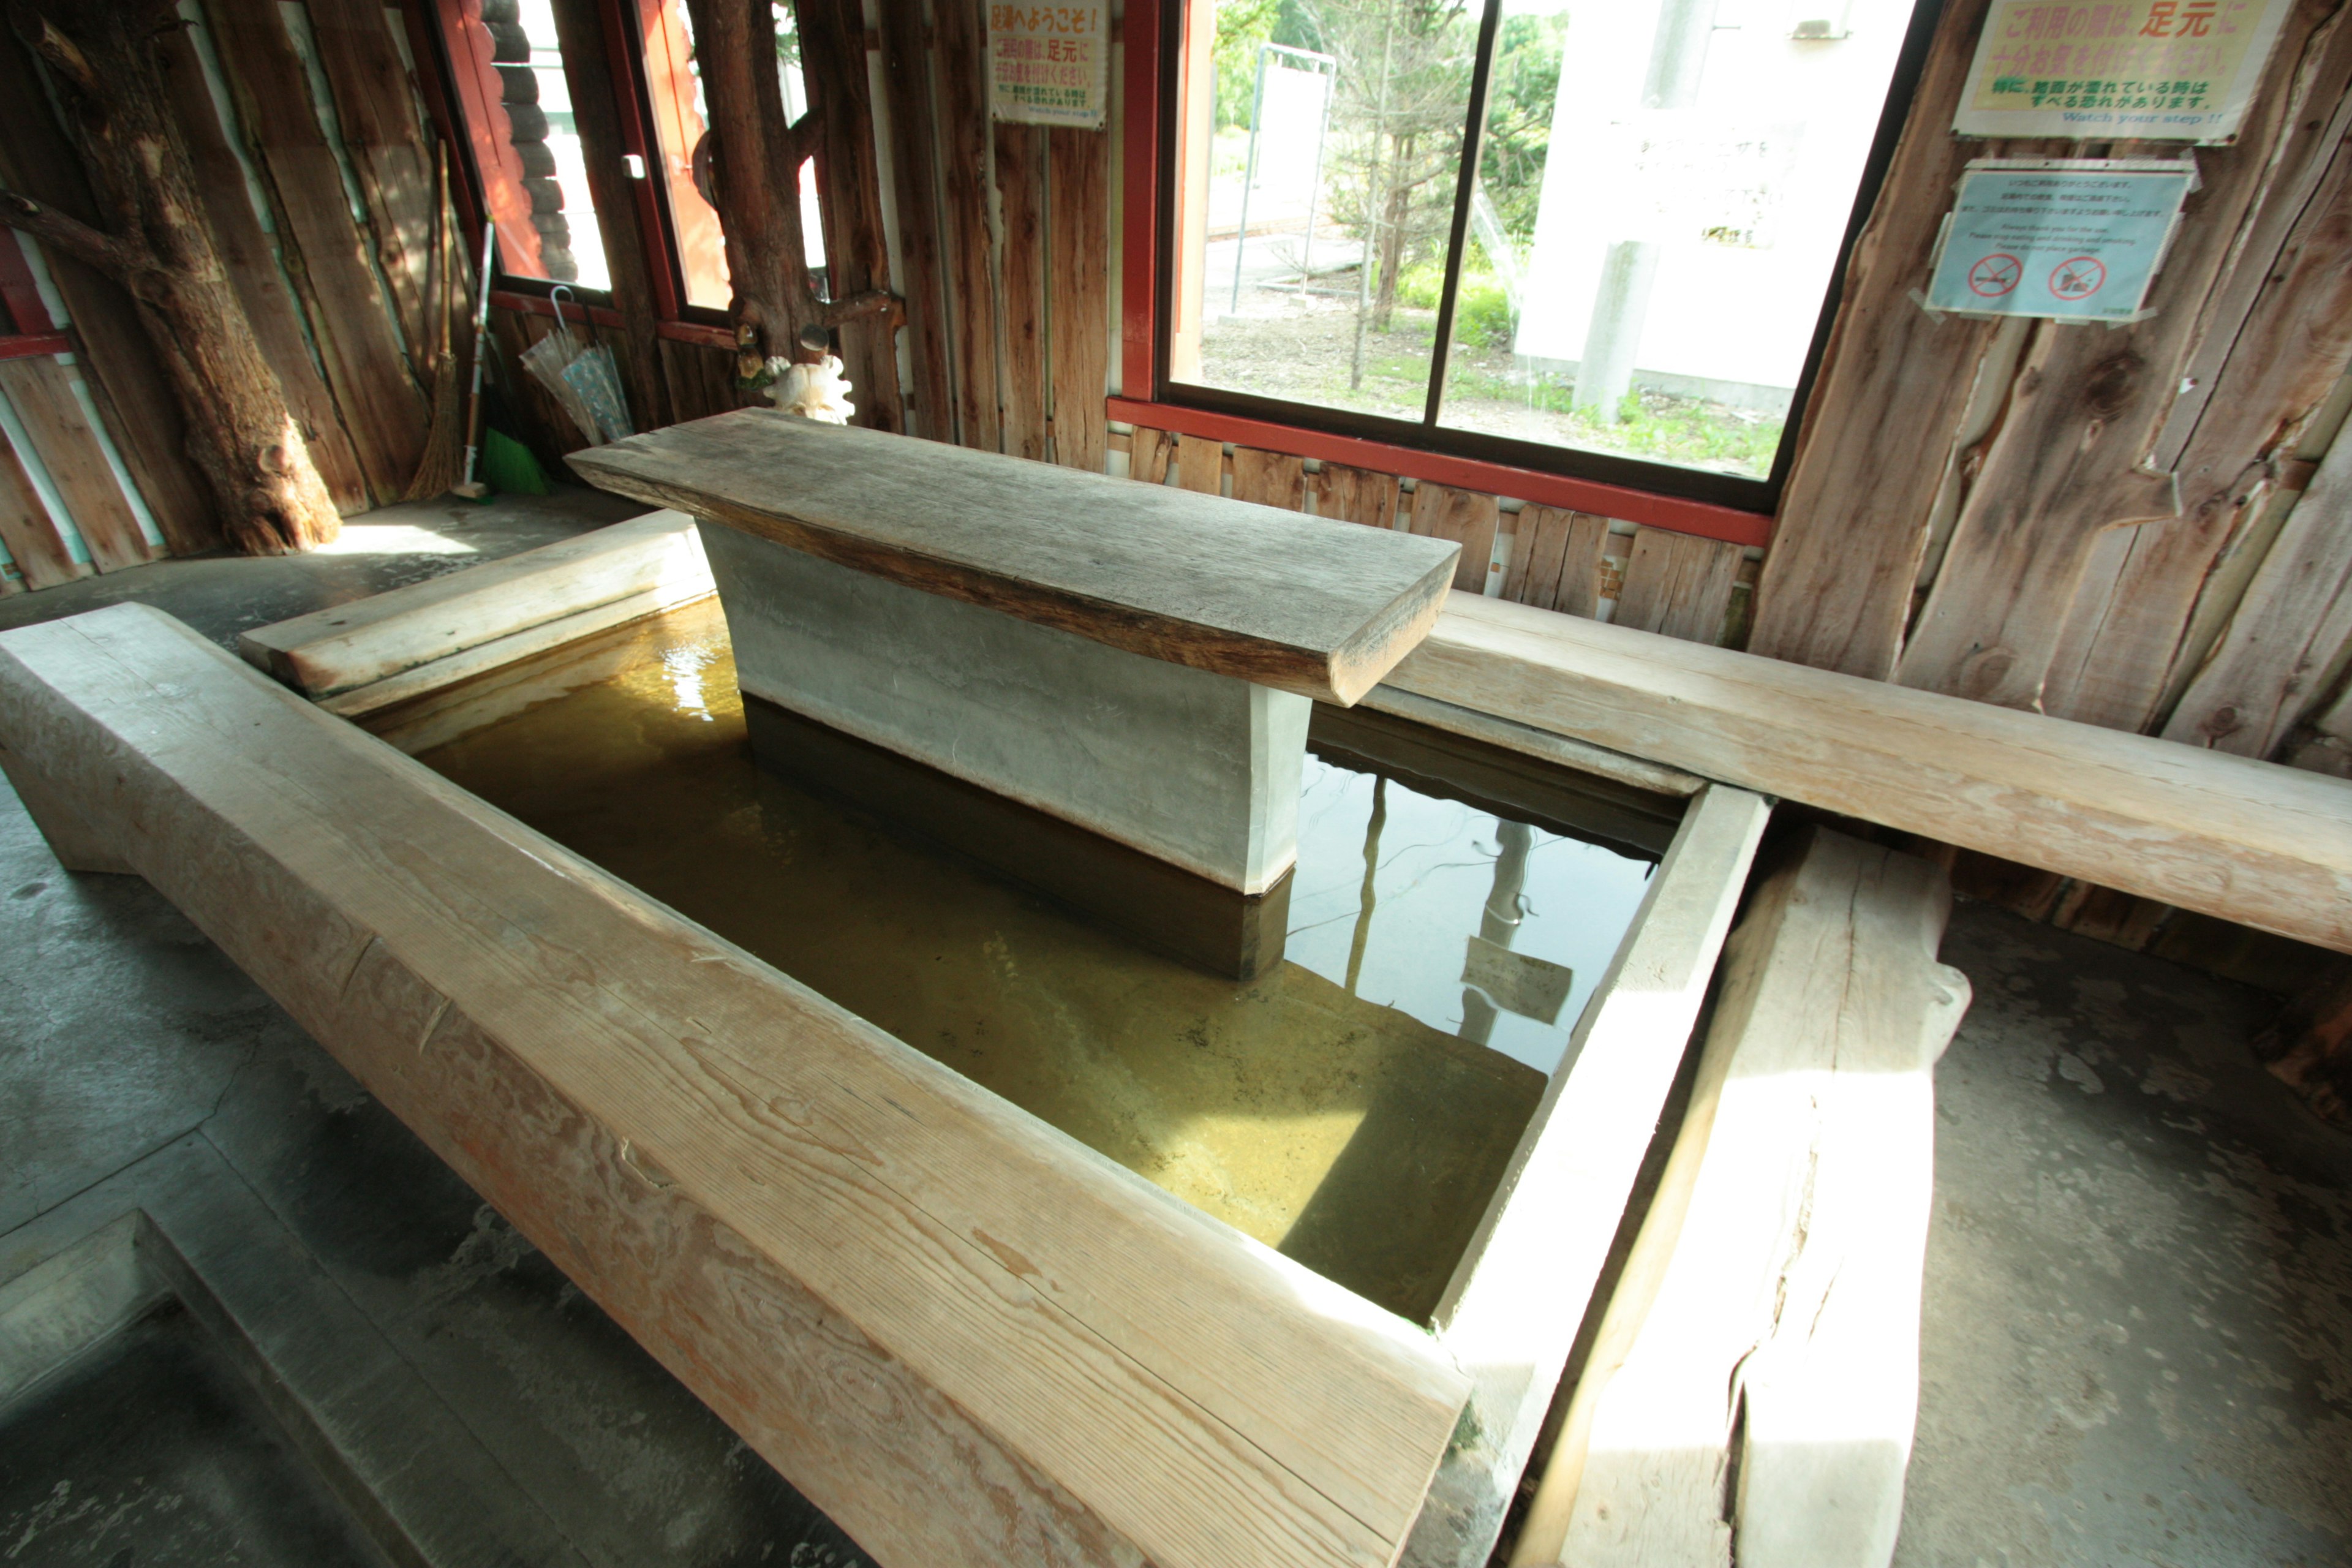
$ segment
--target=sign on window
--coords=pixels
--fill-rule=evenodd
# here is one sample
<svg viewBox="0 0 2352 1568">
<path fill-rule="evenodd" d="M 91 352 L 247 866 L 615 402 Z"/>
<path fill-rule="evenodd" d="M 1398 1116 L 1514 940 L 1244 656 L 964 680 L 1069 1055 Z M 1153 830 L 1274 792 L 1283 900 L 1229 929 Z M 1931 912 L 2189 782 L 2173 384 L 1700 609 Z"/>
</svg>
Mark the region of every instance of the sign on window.
<svg viewBox="0 0 2352 1568">
<path fill-rule="evenodd" d="M 1979 41 L 1954 130 L 1962 136 L 2160 139 L 2217 144 L 2234 138 L 2293 0 L 2123 0 L 2119 3 L 2048 3 L 2044 0 L 1994 0 Z"/>
<path fill-rule="evenodd" d="M 2123 321 L 2137 319 L 2196 175 L 2188 162 L 1984 160 L 1971 164 L 1962 177 L 1954 213 L 1948 217 L 1927 295 L 1930 309 L 1969 314 L 2032 316 L 2064 321 Z"/>
<path fill-rule="evenodd" d="M 1077 0 L 1068 4 L 1043 5 L 992 3 L 989 5 L 990 94 L 992 117 L 998 121 L 1099 129 L 1105 124 L 1108 106 L 1108 24 L 1107 0 Z"/>
</svg>

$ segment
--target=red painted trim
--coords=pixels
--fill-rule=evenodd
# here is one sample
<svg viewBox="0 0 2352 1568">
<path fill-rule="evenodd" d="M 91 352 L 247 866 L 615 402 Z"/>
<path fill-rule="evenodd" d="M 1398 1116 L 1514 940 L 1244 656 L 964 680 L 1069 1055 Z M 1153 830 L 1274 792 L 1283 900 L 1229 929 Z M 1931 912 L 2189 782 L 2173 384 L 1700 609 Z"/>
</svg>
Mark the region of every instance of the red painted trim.
<svg viewBox="0 0 2352 1568">
<path fill-rule="evenodd" d="M 1772 517 L 1580 479 L 1176 405 L 1115 396 L 1107 401 L 1110 419 L 1286 454 L 1292 454 L 1540 504 L 1585 511 L 1644 525 L 1744 545 L 1765 546 L 1769 541 Z"/>
<path fill-rule="evenodd" d="M 613 68 L 612 90 L 625 151 L 638 157 L 645 174 L 630 180 L 657 320 L 670 321 L 679 317 L 682 302 L 670 226 L 656 185 L 663 176 L 664 162 L 646 112 L 646 75 L 643 54 L 643 14 L 638 0 L 600 0 L 608 59 Z"/>
<path fill-rule="evenodd" d="M 732 353 L 735 347 L 734 338 L 729 328 L 679 320 L 665 320 L 656 323 L 657 335 L 669 340 L 722 350 Z"/>
<path fill-rule="evenodd" d="M 74 352 L 74 343 L 66 333 L 52 331 L 34 334 L 0 336 L 0 360 L 52 356 Z"/>
<path fill-rule="evenodd" d="M 27 334 L 55 333 L 56 325 L 40 296 L 29 263 L 20 247 L 15 230 L 0 226 L 0 298 L 16 331 Z"/>
<path fill-rule="evenodd" d="M 425 100 L 428 116 L 441 141 L 456 153 L 468 145 L 465 124 L 453 109 L 446 81 L 444 51 L 435 31 L 437 23 L 424 9 L 434 0 L 400 0 L 412 57 L 416 63 L 414 77 Z M 478 258 L 485 205 L 478 172 L 470 156 L 452 155 L 453 193 L 464 232 L 471 236 L 462 247 L 470 266 Z"/>
<path fill-rule="evenodd" d="M 1127 0 L 1123 28 L 1125 109 L 1123 155 L 1124 213 L 1122 236 L 1121 390 L 1129 397 L 1148 398 L 1155 394 L 1154 357 L 1157 333 L 1158 142 L 1161 89 L 1160 0 Z"/>
<path fill-rule="evenodd" d="M 731 351 L 735 345 L 731 331 L 724 326 L 666 318 L 656 322 L 656 335 L 668 340 Z M 490 299 L 494 308 L 554 319 L 559 315 L 550 297 L 493 289 Z M 583 308 L 591 322 L 599 330 L 622 328 L 625 321 L 617 310 L 603 305 L 575 305 L 568 302 L 561 313 L 562 319 L 578 326 Z"/>
</svg>

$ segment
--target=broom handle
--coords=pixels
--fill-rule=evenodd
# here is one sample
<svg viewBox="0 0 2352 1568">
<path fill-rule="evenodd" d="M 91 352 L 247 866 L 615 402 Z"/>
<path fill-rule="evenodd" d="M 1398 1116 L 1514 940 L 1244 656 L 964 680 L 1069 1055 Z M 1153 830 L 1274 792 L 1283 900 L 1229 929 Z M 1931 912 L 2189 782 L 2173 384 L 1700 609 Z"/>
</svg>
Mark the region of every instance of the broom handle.
<svg viewBox="0 0 2352 1568">
<path fill-rule="evenodd" d="M 474 481 L 482 426 L 482 394 L 485 342 L 491 281 L 495 225 L 486 219 L 479 277 L 479 298 L 475 318 L 471 395 L 463 482 L 469 487 Z"/>
</svg>

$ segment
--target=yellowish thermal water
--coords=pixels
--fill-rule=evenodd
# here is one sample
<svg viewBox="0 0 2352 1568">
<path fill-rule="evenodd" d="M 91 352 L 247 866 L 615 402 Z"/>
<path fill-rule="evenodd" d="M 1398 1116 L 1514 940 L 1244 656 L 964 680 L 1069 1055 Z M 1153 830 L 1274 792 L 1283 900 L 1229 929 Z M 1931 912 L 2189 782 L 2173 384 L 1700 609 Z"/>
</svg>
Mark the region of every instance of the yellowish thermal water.
<svg viewBox="0 0 2352 1568">
<path fill-rule="evenodd" d="M 1219 980 L 1094 928 L 969 866 L 779 780 L 751 763 L 722 620 L 714 601 L 613 636 L 509 680 L 394 718 L 384 731 L 436 770 L 1155 1184 L 1409 1319 L 1428 1318 L 1543 1089 L 1545 1071 L 1453 1031 L 1465 1010 L 1460 953 L 1480 914 L 1495 818 L 1381 785 L 1392 880 L 1376 942 L 1360 900 L 1367 817 L 1344 805 L 1355 793 L 1370 810 L 1373 780 L 1311 758 L 1293 925 L 1293 957 L 1246 985 Z M 1609 856 L 1610 889 L 1580 939 L 1606 963 L 1647 868 Z M 1579 952 L 1572 1005 L 1557 1022 L 1528 1027 L 1548 1070 L 1600 968 Z M 1465 874 L 1468 903 L 1417 931 L 1412 905 Z M 1534 858 L 1561 865 L 1593 847 L 1546 835 Z M 1452 954 L 1419 982 L 1408 972 L 1433 946 Z M 1491 1038 L 1494 1009 L 1462 1033 Z"/>
</svg>

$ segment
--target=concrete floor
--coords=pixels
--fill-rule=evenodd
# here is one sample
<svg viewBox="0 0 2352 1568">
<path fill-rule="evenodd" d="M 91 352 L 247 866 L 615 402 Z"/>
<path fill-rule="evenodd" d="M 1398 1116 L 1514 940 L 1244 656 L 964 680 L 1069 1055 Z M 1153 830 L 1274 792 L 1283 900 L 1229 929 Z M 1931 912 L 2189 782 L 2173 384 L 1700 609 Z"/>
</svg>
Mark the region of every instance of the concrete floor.
<svg viewBox="0 0 2352 1568">
<path fill-rule="evenodd" d="M 1898 1563 L 1907 1568 L 2200 1568 L 2352 1563 L 2352 1138 L 2317 1123 L 2246 1052 L 2275 999 L 2214 978 L 1963 903 L 1944 951 L 1973 980 L 1977 1002 L 1938 1072 L 1938 1184 L 1927 1265 L 1921 1419 Z M 280 1255 L 305 1321 L 341 1313 L 346 1343 L 377 1346 L 396 1407 L 470 1498 L 454 1530 L 471 1543 L 433 1562 L 849 1565 L 863 1556 L 411 1137 L 173 909 L 137 880 L 61 872 L 12 796 L 0 788 L 0 939 L 14 960 L 0 974 L 0 1279 L 136 1205 L 155 1213 L 192 1263 Z M 289 561 L 180 561 L 0 602 L 0 627 L 137 596 L 228 641 L 239 629 L 551 540 L 637 510 L 604 497 L 458 509 L 444 504 L 372 514 L 341 554 Z M 87 1549 L 90 1511 L 10 1479 L 26 1449 L 0 1438 L 0 1549 L 15 1563 L 135 1561 Z M 195 1242 L 234 1209 L 244 1242 Z M 177 1213 L 200 1188 L 218 1200 L 212 1219 Z"/>
</svg>

